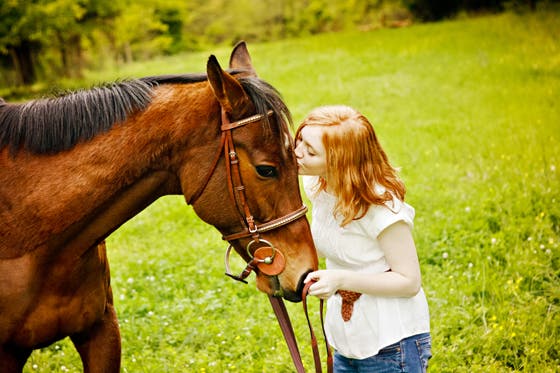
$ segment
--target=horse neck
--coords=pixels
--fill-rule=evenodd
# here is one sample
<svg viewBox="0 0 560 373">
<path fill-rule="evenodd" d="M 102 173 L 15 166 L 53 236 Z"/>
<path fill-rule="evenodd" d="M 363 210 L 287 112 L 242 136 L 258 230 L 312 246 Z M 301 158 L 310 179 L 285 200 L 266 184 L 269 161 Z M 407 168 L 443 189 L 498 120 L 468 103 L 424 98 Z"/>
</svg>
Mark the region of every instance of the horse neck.
<svg viewBox="0 0 560 373">
<path fill-rule="evenodd" d="M 182 193 L 177 173 L 181 166 L 177 163 L 184 158 L 173 155 L 179 148 L 186 146 L 204 108 L 199 97 L 209 93 L 203 84 L 190 85 L 164 86 L 157 88 L 152 104 L 143 112 L 135 114 L 122 123 L 114 126 L 111 130 L 75 147 L 71 150 L 50 156 L 19 156 L 7 162 L 7 151 L 0 153 L 0 163 L 11 163 L 13 172 L 3 171 L 0 175 L 0 181 L 8 181 L 13 186 L 10 191 L 0 189 L 0 204 L 7 208 L 0 212 L 0 220 L 9 223 L 0 228 L 0 236 L 8 238 L 0 244 L 0 257 L 17 256 L 36 249 L 38 245 L 53 247 L 72 246 L 77 250 L 86 249 L 106 236 L 162 195 Z M 190 110 L 193 104 L 198 105 L 192 110 L 199 115 L 191 115 Z"/>
</svg>

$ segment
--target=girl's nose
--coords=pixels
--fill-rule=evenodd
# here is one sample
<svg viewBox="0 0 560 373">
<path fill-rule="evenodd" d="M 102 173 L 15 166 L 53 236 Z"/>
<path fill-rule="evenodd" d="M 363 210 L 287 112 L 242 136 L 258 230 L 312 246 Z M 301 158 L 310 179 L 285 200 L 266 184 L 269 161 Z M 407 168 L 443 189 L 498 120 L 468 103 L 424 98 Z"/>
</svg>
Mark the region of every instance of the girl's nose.
<svg viewBox="0 0 560 373">
<path fill-rule="evenodd" d="M 295 147 L 294 152 L 296 156 L 296 158 L 301 158 L 303 154 L 302 155 L 301 146 L 301 141 L 296 141 L 296 143 Z"/>
</svg>

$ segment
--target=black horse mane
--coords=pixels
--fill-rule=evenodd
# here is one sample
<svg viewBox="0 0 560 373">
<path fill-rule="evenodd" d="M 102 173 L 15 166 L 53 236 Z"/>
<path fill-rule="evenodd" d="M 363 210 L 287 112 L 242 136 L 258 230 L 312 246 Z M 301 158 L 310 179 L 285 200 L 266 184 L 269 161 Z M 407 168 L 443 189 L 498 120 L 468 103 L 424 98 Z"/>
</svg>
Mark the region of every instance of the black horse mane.
<svg viewBox="0 0 560 373">
<path fill-rule="evenodd" d="M 98 134 L 108 131 L 115 124 L 125 121 L 127 117 L 146 108 L 151 103 L 154 86 L 165 84 L 187 84 L 207 80 L 206 74 L 187 74 L 185 75 L 166 75 L 109 83 L 84 90 L 80 90 L 40 99 L 21 104 L 9 104 L 0 98 L 0 149 L 8 146 L 14 152 L 21 148 L 36 154 L 51 154 L 70 149 L 78 143 L 91 139 Z M 265 113 L 272 109 L 277 121 L 284 131 L 288 122 L 291 126 L 291 116 L 277 91 L 267 83 L 257 78 L 240 78 L 240 82 L 254 103 L 258 113 Z M 235 70 L 229 73 L 236 74 Z"/>
<path fill-rule="evenodd" d="M 132 112 L 144 109 L 151 102 L 152 87 L 150 83 L 139 80 L 132 80 L 111 83 L 89 89 L 67 93 L 52 97 L 38 99 L 21 104 L 5 104 L 0 107 L 0 149 L 9 146 L 14 152 L 23 147 L 28 151 L 39 154 L 54 153 L 69 149 L 79 142 L 89 140 L 98 134 L 109 130 L 115 123 L 124 121 Z"/>
</svg>

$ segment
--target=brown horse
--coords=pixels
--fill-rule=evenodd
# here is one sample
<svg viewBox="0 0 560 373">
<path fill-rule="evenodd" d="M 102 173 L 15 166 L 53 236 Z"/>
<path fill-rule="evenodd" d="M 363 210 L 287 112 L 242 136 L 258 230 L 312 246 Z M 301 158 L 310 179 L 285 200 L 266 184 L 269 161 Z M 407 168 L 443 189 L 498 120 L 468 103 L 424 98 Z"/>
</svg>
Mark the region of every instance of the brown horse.
<svg viewBox="0 0 560 373">
<path fill-rule="evenodd" d="M 213 55 L 207 62 L 207 74 L 153 77 L 121 82 L 18 105 L 0 101 L 0 371 L 20 372 L 32 351 L 69 335 L 80 355 L 86 372 L 118 372 L 120 368 L 120 335 L 112 298 L 108 265 L 103 239 L 162 195 L 183 194 L 201 219 L 217 228 L 249 264 L 246 272 L 255 269 L 257 286 L 261 291 L 295 301 L 301 301 L 302 280 L 307 272 L 317 268 L 317 259 L 298 186 L 296 163 L 289 131 L 290 114 L 276 90 L 256 76 L 245 43 L 240 43 L 232 51 L 229 71 L 223 71 Z"/>
</svg>

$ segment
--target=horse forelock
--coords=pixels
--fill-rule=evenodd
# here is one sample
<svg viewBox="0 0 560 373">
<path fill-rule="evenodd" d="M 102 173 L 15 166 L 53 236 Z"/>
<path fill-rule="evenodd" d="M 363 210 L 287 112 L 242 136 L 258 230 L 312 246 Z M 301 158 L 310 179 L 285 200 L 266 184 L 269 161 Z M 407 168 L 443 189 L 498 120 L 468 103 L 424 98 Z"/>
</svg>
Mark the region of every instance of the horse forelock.
<svg viewBox="0 0 560 373">
<path fill-rule="evenodd" d="M 263 121 L 270 131 L 271 124 L 266 114 L 271 110 L 276 122 L 279 126 L 278 130 L 280 135 L 285 134 L 289 134 L 289 129 L 292 125 L 292 119 L 290 111 L 284 102 L 279 92 L 270 84 L 260 79 L 253 77 L 249 77 L 245 78 L 240 78 L 239 81 L 247 94 L 248 94 L 254 105 L 258 114 L 263 114 L 266 119 Z"/>
<path fill-rule="evenodd" d="M 131 80 L 111 83 L 86 90 L 81 90 L 52 97 L 39 99 L 20 104 L 8 104 L 0 105 L 0 149 L 9 146 L 13 152 L 22 148 L 29 152 L 41 154 L 48 153 L 55 153 L 69 149 L 79 142 L 88 140 L 100 133 L 107 131 L 116 123 L 122 122 L 131 114 L 147 107 L 152 100 L 152 83 L 139 80 Z"/>
</svg>

